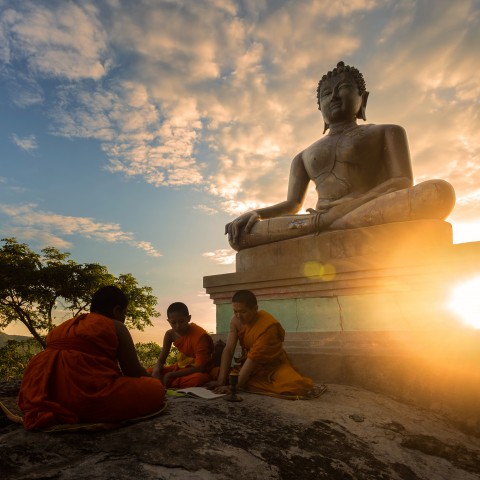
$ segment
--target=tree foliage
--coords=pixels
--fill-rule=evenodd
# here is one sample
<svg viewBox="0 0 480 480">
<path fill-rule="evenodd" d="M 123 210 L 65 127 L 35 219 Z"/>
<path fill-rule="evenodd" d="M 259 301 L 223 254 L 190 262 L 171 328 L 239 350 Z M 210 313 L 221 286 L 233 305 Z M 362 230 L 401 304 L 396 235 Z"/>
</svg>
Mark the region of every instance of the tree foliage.
<svg viewBox="0 0 480 480">
<path fill-rule="evenodd" d="M 39 255 L 23 243 L 18 243 L 15 238 L 5 238 L 0 249 L 0 328 L 4 328 L 13 322 L 20 322 L 26 326 L 30 333 L 41 346 L 45 347 L 44 336 L 55 327 L 56 314 L 63 312 L 62 319 L 67 312 L 73 316 L 88 310 L 93 293 L 102 286 L 115 285 L 122 289 L 130 300 L 127 312 L 126 325 L 140 330 L 152 325 L 150 318 L 161 315 L 155 310 L 156 300 L 151 287 L 141 287 L 131 274 L 122 274 L 117 277 L 110 273 L 106 267 L 96 263 L 80 264 L 70 259 L 70 254 L 51 247 L 44 248 Z"/>
<path fill-rule="evenodd" d="M 159 357 L 162 350 L 161 346 L 154 342 L 150 342 L 146 343 L 136 343 L 135 346 L 140 363 L 146 368 L 154 366 Z M 178 350 L 172 345 L 169 355 L 165 363 L 167 365 L 175 364 Z"/>
<path fill-rule="evenodd" d="M 41 348 L 36 340 L 32 338 L 32 339 L 22 341 L 10 340 L 2 347 L 0 349 L 0 379 L 6 381 L 16 380 L 22 378 L 25 369 L 28 363 L 33 356 L 41 351 Z"/>
</svg>

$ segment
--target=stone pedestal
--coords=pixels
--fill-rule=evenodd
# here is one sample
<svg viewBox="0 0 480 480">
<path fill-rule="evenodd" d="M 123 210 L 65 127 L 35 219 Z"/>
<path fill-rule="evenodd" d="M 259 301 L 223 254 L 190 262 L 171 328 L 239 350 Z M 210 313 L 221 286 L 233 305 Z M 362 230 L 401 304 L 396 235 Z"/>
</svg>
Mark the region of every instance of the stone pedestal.
<svg viewBox="0 0 480 480">
<path fill-rule="evenodd" d="M 480 333 L 470 328 L 466 328 L 448 305 L 453 286 L 480 274 L 480 242 L 452 245 L 451 224 L 442 221 L 428 220 L 394 223 L 358 229 L 323 233 L 242 250 L 236 255 L 236 273 L 204 277 L 204 287 L 216 305 L 217 334 L 225 336 L 231 316 L 231 296 L 239 289 L 252 289 L 259 301 L 259 307 L 268 311 L 280 321 L 287 333 L 285 347 L 301 371 L 322 382 L 357 384 L 375 390 L 393 394 L 407 400 L 416 400 L 423 405 L 456 412 L 455 416 L 480 430 Z M 455 392 L 463 392 L 454 402 Z"/>
<path fill-rule="evenodd" d="M 451 225 L 445 222 L 432 220 L 395 223 L 359 229 L 331 232 L 284 241 L 240 251 L 237 255 L 235 273 L 204 277 L 204 287 L 216 305 L 217 319 L 217 333 L 228 331 L 231 310 L 230 299 L 237 289 L 250 289 L 257 295 L 260 307 L 267 310 L 279 319 L 287 332 L 387 331 L 453 327 L 459 323 L 447 306 L 452 284 L 478 272 L 480 244 L 452 245 Z"/>
</svg>

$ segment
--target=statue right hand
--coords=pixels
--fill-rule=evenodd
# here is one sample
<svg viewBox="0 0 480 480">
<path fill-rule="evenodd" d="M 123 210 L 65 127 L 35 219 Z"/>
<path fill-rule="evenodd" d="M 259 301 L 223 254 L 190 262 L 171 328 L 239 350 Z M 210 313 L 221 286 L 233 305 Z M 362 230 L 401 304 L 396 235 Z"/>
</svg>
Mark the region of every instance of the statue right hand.
<svg viewBox="0 0 480 480">
<path fill-rule="evenodd" d="M 240 216 L 233 221 L 229 223 L 225 226 L 225 234 L 228 234 L 228 238 L 229 242 L 237 243 L 238 238 L 243 228 L 245 233 L 249 233 L 253 227 L 255 223 L 261 219 L 260 215 L 256 211 L 252 211 L 244 214 Z"/>
</svg>

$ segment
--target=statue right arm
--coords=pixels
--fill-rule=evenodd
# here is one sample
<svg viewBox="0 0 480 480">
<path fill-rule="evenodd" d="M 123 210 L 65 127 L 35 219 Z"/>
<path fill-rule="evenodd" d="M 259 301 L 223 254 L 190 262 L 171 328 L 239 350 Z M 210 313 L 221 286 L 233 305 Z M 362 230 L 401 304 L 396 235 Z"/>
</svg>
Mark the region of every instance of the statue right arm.
<svg viewBox="0 0 480 480">
<path fill-rule="evenodd" d="M 288 190 L 286 200 L 277 204 L 267 207 L 245 213 L 226 225 L 225 232 L 228 236 L 229 242 L 237 243 L 238 238 L 242 231 L 249 233 L 256 222 L 262 219 L 277 217 L 284 215 L 297 213 L 302 207 L 307 191 L 308 186 L 310 179 L 305 168 L 303 161 L 303 151 L 293 159 L 290 170 Z"/>
</svg>

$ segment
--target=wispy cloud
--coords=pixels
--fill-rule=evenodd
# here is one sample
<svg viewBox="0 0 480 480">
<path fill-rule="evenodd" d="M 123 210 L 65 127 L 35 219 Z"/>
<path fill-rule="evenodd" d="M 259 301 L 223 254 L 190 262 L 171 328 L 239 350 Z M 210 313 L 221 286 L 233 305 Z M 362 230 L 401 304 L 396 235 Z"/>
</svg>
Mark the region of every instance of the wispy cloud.
<svg viewBox="0 0 480 480">
<path fill-rule="evenodd" d="M 202 204 L 198 204 L 200 205 L 194 205 L 193 207 L 194 209 L 202 212 L 208 215 L 213 215 L 217 213 L 218 213 L 218 209 Z"/>
<path fill-rule="evenodd" d="M 76 80 L 86 78 L 99 79 L 106 74 L 108 60 L 107 53 L 107 40 L 105 32 L 98 18 L 98 9 L 91 3 L 59 2 L 54 9 L 33 2 L 25 1 L 4 10 L 1 19 L 3 35 L 6 40 L 2 56 L 10 62 L 25 59 L 29 64 L 31 71 L 49 77 L 63 77 L 70 80 Z"/>
<path fill-rule="evenodd" d="M 201 255 L 212 260 L 219 264 L 226 265 L 230 265 L 235 263 L 235 258 L 236 252 L 231 249 L 219 249 L 212 252 L 206 252 Z"/>
<path fill-rule="evenodd" d="M 20 137 L 15 134 L 14 133 L 11 137 L 13 142 L 16 145 L 20 148 L 25 151 L 30 152 L 37 149 L 38 147 L 35 135 L 29 135 L 25 137 Z"/>
<path fill-rule="evenodd" d="M 150 256 L 158 257 L 162 254 L 156 250 L 150 242 L 136 240 L 133 233 L 123 231 L 119 225 L 114 223 L 102 223 L 87 217 L 66 216 L 40 210 L 37 205 L 33 204 L 14 205 L 0 204 L 0 212 L 10 218 L 11 226 L 8 230 L 22 229 L 22 238 L 35 238 L 48 240 L 53 239 L 56 246 L 63 242 L 62 247 L 67 246 L 69 242 L 62 237 L 75 235 L 100 241 L 112 243 L 123 243 L 142 250 Z"/>
</svg>

